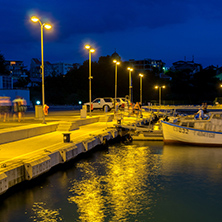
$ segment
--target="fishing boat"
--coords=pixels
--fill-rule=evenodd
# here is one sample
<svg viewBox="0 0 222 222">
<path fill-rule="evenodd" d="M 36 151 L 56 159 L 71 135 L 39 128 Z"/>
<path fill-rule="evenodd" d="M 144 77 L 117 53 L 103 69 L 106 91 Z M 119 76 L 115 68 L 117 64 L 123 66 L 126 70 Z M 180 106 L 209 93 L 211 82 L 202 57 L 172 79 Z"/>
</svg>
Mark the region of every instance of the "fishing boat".
<svg viewBox="0 0 222 222">
<path fill-rule="evenodd" d="M 207 146 L 222 146 L 222 112 L 211 112 L 213 113 L 209 113 L 209 115 L 207 119 L 194 119 L 194 116 L 189 116 L 182 118 L 180 118 L 177 122 L 171 123 L 173 122 L 161 121 L 163 134 L 163 141 L 166 143 L 180 143 L 196 145 Z"/>
</svg>

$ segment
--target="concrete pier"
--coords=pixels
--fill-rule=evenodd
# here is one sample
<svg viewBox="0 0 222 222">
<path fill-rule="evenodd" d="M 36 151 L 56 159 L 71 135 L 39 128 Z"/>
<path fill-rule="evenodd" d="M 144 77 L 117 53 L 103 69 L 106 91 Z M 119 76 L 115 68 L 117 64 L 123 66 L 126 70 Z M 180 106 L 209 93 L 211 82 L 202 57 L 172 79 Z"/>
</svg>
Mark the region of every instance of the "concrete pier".
<svg viewBox="0 0 222 222">
<path fill-rule="evenodd" d="M 76 118 L 73 122 L 72 120 L 66 121 L 55 121 L 44 124 L 34 124 L 34 123 L 11 128 L 0 129 L 0 194 L 4 193 L 11 187 L 26 180 L 31 180 L 48 171 L 53 167 L 68 161 L 78 156 L 79 154 L 87 152 L 97 146 L 117 137 L 118 135 L 122 135 L 122 129 L 115 126 L 116 122 L 115 120 L 111 122 L 113 115 L 108 115 L 105 117 L 93 117 L 81 119 L 82 118 Z M 145 119 L 131 118 L 133 119 L 128 118 L 127 121 L 137 124 L 141 122 Z M 70 137 L 70 142 L 64 142 L 64 133 L 68 133 Z"/>
</svg>

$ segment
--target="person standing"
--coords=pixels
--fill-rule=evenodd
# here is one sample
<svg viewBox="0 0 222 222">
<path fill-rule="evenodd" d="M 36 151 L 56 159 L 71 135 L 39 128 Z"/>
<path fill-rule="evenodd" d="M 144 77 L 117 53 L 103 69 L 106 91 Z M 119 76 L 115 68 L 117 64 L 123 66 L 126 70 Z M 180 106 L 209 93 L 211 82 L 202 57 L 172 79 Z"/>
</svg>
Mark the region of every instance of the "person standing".
<svg viewBox="0 0 222 222">
<path fill-rule="evenodd" d="M 14 120 L 17 113 L 18 118 L 18 122 L 21 122 L 22 112 L 23 111 L 22 108 L 22 101 L 21 97 L 17 97 L 14 101 L 13 99 L 14 106 L 13 104 L 14 111 L 13 118 Z"/>
</svg>

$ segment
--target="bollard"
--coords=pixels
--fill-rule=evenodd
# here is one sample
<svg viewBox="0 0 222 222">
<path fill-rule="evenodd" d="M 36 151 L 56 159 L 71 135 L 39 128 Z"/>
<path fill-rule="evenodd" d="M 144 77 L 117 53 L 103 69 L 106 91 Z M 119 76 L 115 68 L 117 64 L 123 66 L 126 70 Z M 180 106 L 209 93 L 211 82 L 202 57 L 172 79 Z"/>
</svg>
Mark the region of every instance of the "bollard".
<svg viewBox="0 0 222 222">
<path fill-rule="evenodd" d="M 120 124 L 121 126 L 121 119 L 117 119 L 117 124 Z"/>
<path fill-rule="evenodd" d="M 70 142 L 70 134 L 72 133 L 63 133 L 63 142 L 66 143 Z"/>
</svg>

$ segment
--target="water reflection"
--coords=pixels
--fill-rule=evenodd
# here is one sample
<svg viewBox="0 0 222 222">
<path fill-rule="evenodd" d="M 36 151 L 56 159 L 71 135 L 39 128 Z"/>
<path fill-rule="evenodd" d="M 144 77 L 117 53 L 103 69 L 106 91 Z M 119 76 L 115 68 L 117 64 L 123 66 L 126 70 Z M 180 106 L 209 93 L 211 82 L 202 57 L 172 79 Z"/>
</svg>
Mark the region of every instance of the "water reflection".
<svg viewBox="0 0 222 222">
<path fill-rule="evenodd" d="M 129 218 L 135 217 L 144 210 L 143 205 L 147 205 L 146 210 L 155 205 L 154 192 L 158 192 L 160 186 L 156 184 L 155 178 L 159 175 L 161 163 L 161 156 L 153 153 L 149 147 L 139 147 L 135 145 L 125 145 L 127 146 L 115 147 L 110 147 L 108 152 L 99 163 L 86 162 L 78 164 L 77 166 L 82 173 L 81 180 L 74 180 L 73 185 L 70 191 L 73 194 L 69 197 L 69 201 L 78 204 L 78 210 L 80 221 L 93 221 L 102 222 L 109 215 L 109 221 L 129 221 Z"/>
<path fill-rule="evenodd" d="M 32 210 L 34 215 L 30 217 L 33 221 L 36 221 L 41 222 L 39 221 L 48 222 L 53 222 L 62 221 L 62 219 L 59 215 L 59 210 L 54 210 L 46 208 L 46 204 L 42 202 L 36 202 L 38 203 L 34 203 L 33 206 Z"/>
<path fill-rule="evenodd" d="M 165 145 L 161 142 L 134 141 L 132 144 L 116 144 L 103 151 L 96 151 L 83 158 L 70 163 L 63 169 L 53 172 L 47 176 L 33 182 L 31 187 L 29 182 L 25 188 L 12 194 L 2 200 L 0 206 L 0 222 L 35 221 L 56 221 L 103 222 L 107 221 L 112 222 L 116 221 L 139 222 L 153 221 L 188 222 L 193 222 L 200 221 L 205 222 L 212 221 L 217 222 L 221 221 L 222 215 L 221 209 L 222 199 L 222 148 L 206 148 L 187 146 L 177 146 Z"/>
<path fill-rule="evenodd" d="M 163 163 L 162 172 L 163 175 L 171 175 L 177 173 L 183 174 L 184 173 L 188 173 L 199 177 L 203 176 L 207 179 L 214 181 L 222 177 L 221 171 L 222 161 L 222 148 L 204 147 L 184 146 L 174 145 L 176 146 L 168 145 L 164 145 L 163 152 L 163 156 L 162 165 Z"/>
</svg>

